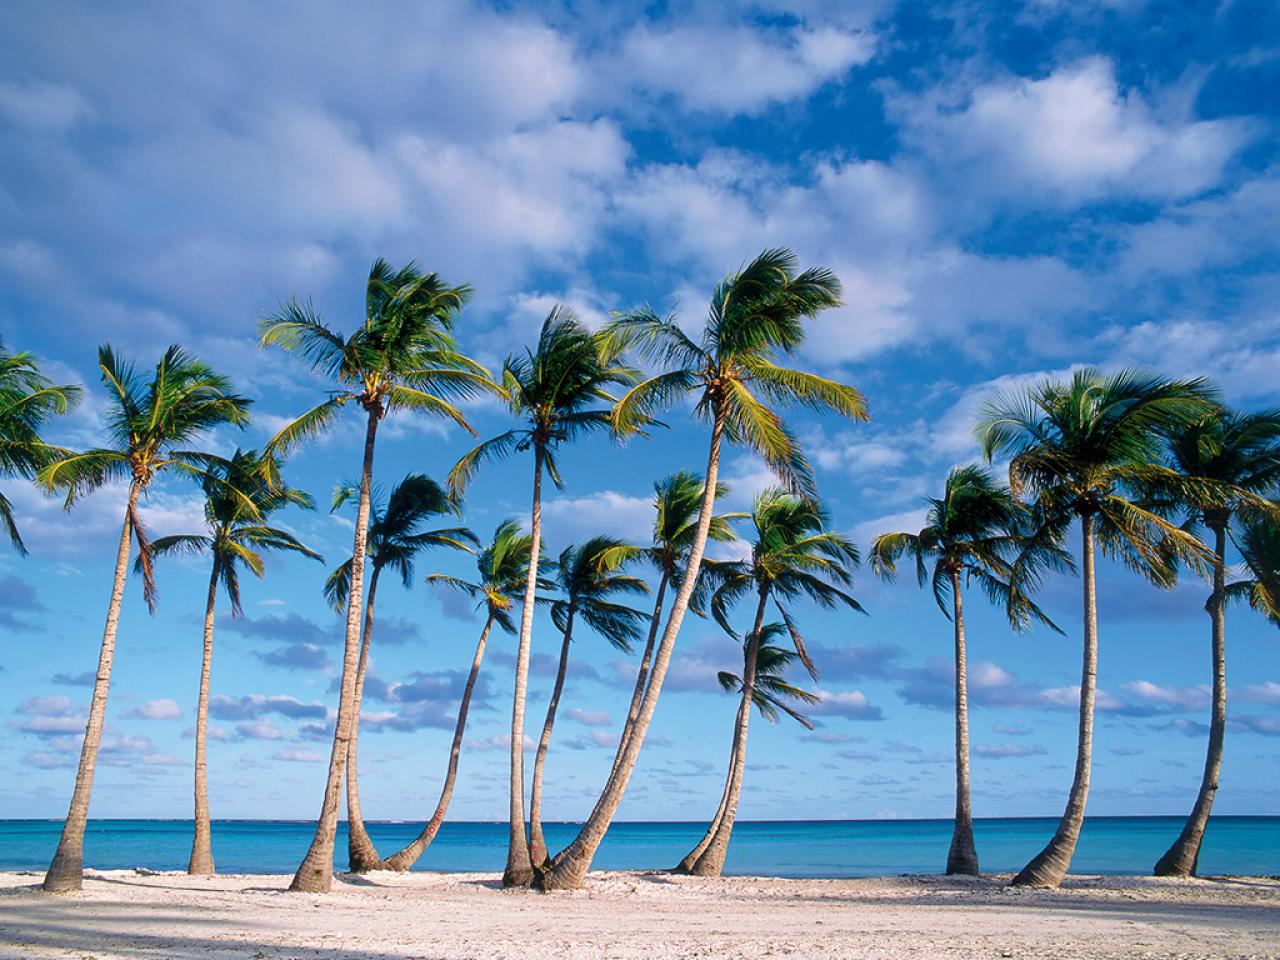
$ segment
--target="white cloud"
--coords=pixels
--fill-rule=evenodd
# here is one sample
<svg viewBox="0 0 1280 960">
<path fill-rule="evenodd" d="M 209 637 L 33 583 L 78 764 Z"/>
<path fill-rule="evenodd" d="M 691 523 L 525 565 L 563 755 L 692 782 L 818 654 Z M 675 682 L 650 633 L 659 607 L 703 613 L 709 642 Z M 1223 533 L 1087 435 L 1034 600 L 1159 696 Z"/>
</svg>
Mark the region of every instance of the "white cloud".
<svg viewBox="0 0 1280 960">
<path fill-rule="evenodd" d="M 546 523 L 544 535 L 558 546 L 566 545 L 584 536 L 611 535 L 635 543 L 647 543 L 652 536 L 653 510 L 651 498 L 628 496 L 611 490 L 578 497 L 557 497 L 546 502 L 543 507 Z"/>
<path fill-rule="evenodd" d="M 125 717 L 155 720 L 180 720 L 183 715 L 182 710 L 174 700 L 169 697 L 147 701 L 125 714 Z"/>
<path fill-rule="evenodd" d="M 30 81 L 25 83 L 10 82 L 0 83 L 0 114 L 16 122 L 32 128 L 61 132 L 69 129 L 90 115 L 89 107 L 79 92 L 69 86 L 41 81 Z"/>
</svg>

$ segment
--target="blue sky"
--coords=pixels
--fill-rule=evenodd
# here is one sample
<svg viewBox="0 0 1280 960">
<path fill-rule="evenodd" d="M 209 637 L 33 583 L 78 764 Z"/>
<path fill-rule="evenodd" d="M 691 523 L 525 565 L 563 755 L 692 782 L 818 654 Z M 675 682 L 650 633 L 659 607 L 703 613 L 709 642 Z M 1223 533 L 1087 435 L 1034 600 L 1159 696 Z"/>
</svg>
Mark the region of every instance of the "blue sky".
<svg viewBox="0 0 1280 960">
<path fill-rule="evenodd" d="M 975 458 L 971 415 L 987 394 L 1082 364 L 1150 364 L 1174 374 L 1212 374 L 1243 408 L 1280 403 L 1280 159 L 1276 147 L 1280 17 L 1272 3 L 903 4 L 796 1 L 740 4 L 365 4 L 21 4 L 7 11 L 0 55 L 0 332 L 9 346 L 39 352 L 57 378 L 90 384 L 87 402 L 57 430 L 68 445 L 95 444 L 103 410 L 93 348 L 105 339 L 149 364 L 175 340 L 230 374 L 257 402 L 254 426 L 210 440 L 220 450 L 260 444 L 323 388 L 287 355 L 255 349 L 255 320 L 291 294 L 310 296 L 335 328 L 358 324 L 363 279 L 374 256 L 418 262 L 478 291 L 458 328 L 465 349 L 492 365 L 529 340 L 552 303 L 569 303 L 590 323 L 647 300 L 697 324 L 714 280 L 767 246 L 785 245 L 842 277 L 847 305 L 814 323 L 802 362 L 863 388 L 874 418 L 866 427 L 796 415 L 836 524 L 865 547 L 875 533 L 913 527 L 950 466 Z M 742 817 L 947 816 L 951 813 L 950 626 L 912 582 L 883 585 L 864 572 L 856 590 L 870 617 L 796 609 L 823 670 L 816 731 L 755 722 Z M 0 555 L 0 817 L 62 817 L 69 796 L 105 606 L 123 491 L 104 489 L 65 515 L 59 503 L 9 483 L 33 556 Z M 245 588 L 246 619 L 219 618 L 209 787 L 215 817 L 314 817 L 319 804 L 341 633 L 321 597 L 319 564 L 287 558 Z M 1198 784 L 1207 714 L 1208 624 L 1198 581 L 1164 594 L 1105 564 L 1100 585 L 1101 665 L 1092 813 L 1186 813 Z M 1069 633 L 1013 635 L 976 594 L 969 603 L 976 815 L 1058 815 L 1070 780 L 1078 667 L 1079 581 L 1064 577 L 1047 585 L 1042 602 Z M 187 817 L 204 563 L 180 560 L 160 568 L 160 611 L 148 617 L 137 582 L 128 587 L 93 815 Z M 480 624 L 454 596 L 385 586 L 361 754 L 366 816 L 417 819 L 434 807 L 457 694 Z M 713 680 L 739 654 L 711 625 L 689 620 L 622 818 L 693 819 L 710 815 L 720 792 L 734 705 Z M 597 532 L 646 537 L 652 480 L 679 468 L 702 469 L 705 437 L 676 418 L 671 432 L 617 449 L 602 439 L 565 451 L 566 488 L 545 506 L 551 549 Z M 1280 635 L 1243 607 L 1228 618 L 1232 723 L 1218 812 L 1275 813 L 1280 807 Z M 579 637 L 547 774 L 547 818 L 585 816 L 608 765 L 634 669 L 596 637 Z M 503 817 L 512 641 L 498 637 L 485 667 L 451 815 L 469 820 Z M 376 474 L 388 486 L 413 469 L 441 477 L 468 443 L 459 431 L 401 416 L 383 430 Z M 357 469 L 360 428 L 354 420 L 290 461 L 289 477 L 321 499 Z M 465 518 L 481 535 L 527 508 L 528 464 L 521 459 L 485 472 L 473 488 Z M 153 534 L 197 530 L 202 515 L 192 487 L 166 481 L 144 507 Z M 287 525 L 334 564 L 350 551 L 350 519 L 321 511 L 287 515 Z M 529 732 L 540 724 L 558 637 L 544 616 L 536 632 Z M 735 452 L 724 465 L 738 508 L 769 481 L 759 461 Z M 481 434 L 506 429 L 503 412 L 483 403 L 471 411 Z M 426 556 L 419 571 L 470 572 L 465 558 Z"/>
</svg>

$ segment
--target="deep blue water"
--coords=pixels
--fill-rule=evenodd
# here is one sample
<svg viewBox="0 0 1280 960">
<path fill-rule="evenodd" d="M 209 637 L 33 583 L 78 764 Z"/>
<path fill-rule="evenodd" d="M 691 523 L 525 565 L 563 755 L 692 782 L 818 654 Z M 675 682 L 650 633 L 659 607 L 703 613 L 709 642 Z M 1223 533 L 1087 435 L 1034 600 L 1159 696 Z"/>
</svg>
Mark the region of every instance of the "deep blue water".
<svg viewBox="0 0 1280 960">
<path fill-rule="evenodd" d="M 849 877 L 942 872 L 950 840 L 951 822 L 943 820 L 739 822 L 735 829 L 726 867 L 726 873 L 794 877 Z M 101 869 L 185 869 L 191 842 L 191 821 L 141 820 L 91 820 L 85 840 L 85 865 Z M 1181 829 L 1182 818 L 1094 817 L 1087 820 L 1072 868 L 1079 873 L 1147 873 Z M 294 871 L 312 839 L 313 823 L 274 821 L 214 821 L 213 851 L 219 871 L 241 873 L 286 873 Z M 1280 817 L 1214 817 L 1209 825 L 1199 867 L 1202 874 L 1280 874 Z M 611 828 L 593 866 L 599 869 L 659 869 L 672 867 L 700 837 L 705 825 L 694 823 L 617 823 Z M 416 869 L 446 871 L 501 871 L 505 858 L 507 828 L 504 823 L 446 823 Z M 1056 827 L 1056 818 L 982 819 L 974 825 L 980 860 L 984 872 L 1014 872 L 1042 847 Z M 52 856 L 61 827 L 60 821 L 0 820 L 0 870 L 44 870 Z M 370 834 L 381 853 L 390 854 L 417 834 L 417 823 L 368 823 Z M 576 824 L 546 824 L 548 845 L 555 851 L 574 838 Z M 345 825 L 338 827 L 337 867 L 346 868 Z"/>
</svg>

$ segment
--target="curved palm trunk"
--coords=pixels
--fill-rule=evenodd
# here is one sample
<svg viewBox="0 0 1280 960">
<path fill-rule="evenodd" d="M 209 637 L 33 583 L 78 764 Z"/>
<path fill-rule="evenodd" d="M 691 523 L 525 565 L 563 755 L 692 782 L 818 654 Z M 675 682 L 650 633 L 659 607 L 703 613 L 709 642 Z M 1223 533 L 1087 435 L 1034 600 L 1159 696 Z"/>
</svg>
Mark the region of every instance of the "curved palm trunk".
<svg viewBox="0 0 1280 960">
<path fill-rule="evenodd" d="M 730 790 L 738 757 L 737 744 L 735 739 L 731 752 L 724 785 L 718 807 L 703 836 L 675 868 L 673 872 L 686 874 L 691 873 L 694 865 L 709 845 L 719 829 L 725 811 L 727 807 Z"/>
<path fill-rule="evenodd" d="M 547 860 L 547 852 L 541 824 L 541 803 L 543 771 L 567 671 L 575 611 L 572 602 L 566 618 L 566 628 L 564 632 L 557 673 L 535 757 L 532 779 L 529 816 L 530 826 L 530 860 L 535 870 L 543 867 Z"/>
<path fill-rule="evenodd" d="M 522 612 L 514 684 L 511 736 L 509 850 L 502 880 L 504 886 L 529 886 L 534 880 L 525 830 L 524 805 L 523 752 L 525 705 L 535 603 L 541 531 L 541 483 L 544 460 L 543 446 L 535 443 L 535 466 L 530 526 L 531 552 Z"/>
<path fill-rule="evenodd" d="M 968 719 L 966 642 L 960 572 L 954 569 L 950 571 L 953 594 L 954 652 L 955 662 L 955 717 L 956 801 L 954 830 L 947 860 L 946 873 L 976 875 L 980 873 L 973 833 L 972 814 L 970 798 L 970 756 Z"/>
<path fill-rule="evenodd" d="M 374 622 L 375 599 L 381 568 L 375 565 L 371 574 L 365 605 L 363 633 L 356 679 L 354 703 L 346 766 L 346 791 L 348 818 L 348 850 L 350 871 L 357 873 L 383 869 L 384 865 L 367 831 L 362 817 L 358 785 L 358 737 L 363 694 Z"/>
<path fill-rule="evenodd" d="M 289 887 L 292 892 L 328 892 L 332 883 L 335 838 L 355 702 L 355 682 L 358 669 L 365 561 L 374 453 L 379 410 L 369 410 L 363 456 L 360 492 L 354 538 L 339 705 L 321 812 L 313 840 Z"/>
<path fill-rule="evenodd" d="M 83 841 L 97 758 L 103 728 L 121 604 L 128 571 L 128 563 L 133 529 L 132 520 L 141 490 L 140 484 L 135 480 L 131 486 L 118 549 L 112 589 L 100 652 L 100 657 L 75 784 L 68 812 L 56 851 L 43 883 L 43 890 L 52 893 L 65 892 L 80 889 L 82 885 Z"/>
<path fill-rule="evenodd" d="M 1074 777 L 1066 808 L 1057 830 L 1047 846 L 1025 866 L 1012 882 L 1014 886 L 1057 887 L 1067 874 L 1083 823 L 1090 778 L 1098 645 L 1097 638 L 1096 599 L 1094 561 L 1094 517 L 1085 513 L 1081 518 L 1084 634 L 1077 756 Z"/>
<path fill-rule="evenodd" d="M 444 820 L 456 780 L 461 748 L 471 699 L 484 656 L 487 642 L 494 617 L 491 611 L 484 625 L 475 653 L 459 708 L 446 776 L 435 812 L 416 839 L 403 849 L 385 860 L 384 864 L 387 869 L 402 872 L 409 870 L 433 841 Z"/>
<path fill-rule="evenodd" d="M 209 585 L 203 633 L 203 651 L 196 717 L 194 785 L 194 838 L 187 872 L 192 875 L 212 875 L 215 871 L 211 847 L 211 830 L 207 788 L 207 725 L 217 586 L 220 572 L 219 563 L 215 557 Z"/>
<path fill-rule="evenodd" d="M 575 839 L 555 857 L 551 869 L 540 874 L 539 879 L 543 890 L 580 888 L 596 852 L 624 795 L 653 716 L 683 619 L 693 592 L 703 555 L 714 510 L 721 444 L 724 427 L 723 419 L 718 414 L 712 428 L 704 491 L 695 537 L 690 550 L 687 567 L 655 656 L 648 683 L 630 736 L 620 743 L 614 774 L 607 782 L 590 815 Z"/>
<path fill-rule="evenodd" d="M 1153 870 L 1156 875 L 1189 877 L 1196 873 L 1199 854 L 1217 790 L 1223 757 L 1226 722 L 1225 633 L 1225 566 L 1226 526 L 1216 526 L 1215 531 L 1214 580 L 1211 602 L 1213 680 L 1211 720 L 1204 772 L 1197 799 L 1180 835 L 1171 847 L 1160 859 Z"/>
<path fill-rule="evenodd" d="M 670 576 L 665 570 L 661 575 L 655 597 L 655 602 L 648 634 L 638 671 L 632 697 L 620 736 L 619 747 L 615 755 L 608 779 L 612 780 L 616 773 L 619 758 L 625 750 L 626 740 L 630 737 L 647 684 L 652 657 L 661 623 L 661 617 Z"/>
</svg>

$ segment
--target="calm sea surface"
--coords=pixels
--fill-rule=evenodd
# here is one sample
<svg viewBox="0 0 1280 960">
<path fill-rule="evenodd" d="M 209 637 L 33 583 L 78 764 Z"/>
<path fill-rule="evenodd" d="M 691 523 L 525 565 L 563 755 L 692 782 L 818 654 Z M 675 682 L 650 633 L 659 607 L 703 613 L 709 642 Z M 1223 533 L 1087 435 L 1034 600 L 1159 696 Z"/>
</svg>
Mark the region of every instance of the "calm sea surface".
<svg viewBox="0 0 1280 960">
<path fill-rule="evenodd" d="M 791 877 L 846 877 L 942 872 L 950 839 L 950 820 L 876 820 L 872 821 L 740 822 L 735 829 L 726 867 L 726 873 Z M 185 869 L 191 842 L 191 821 L 143 820 L 99 820 L 90 822 L 85 843 L 85 865 L 101 869 Z M 1080 873 L 1146 873 L 1180 831 L 1182 818 L 1101 818 L 1088 818 L 1072 869 Z M 241 873 L 292 873 L 309 845 L 314 825 L 302 822 L 260 821 L 214 821 L 213 851 L 219 871 Z M 1280 817 L 1215 817 L 1210 822 L 1200 864 L 1201 874 L 1280 874 Z M 693 823 L 617 823 L 611 828 L 593 866 L 599 869 L 659 869 L 672 867 L 700 837 L 705 825 Z M 503 823 L 447 823 L 415 869 L 445 871 L 501 871 L 505 858 L 507 827 Z M 981 865 L 986 873 L 1018 870 L 1052 836 L 1056 818 L 978 820 L 975 829 Z M 51 858 L 62 825 L 58 821 L 0 820 L 0 870 L 43 870 Z M 418 824 L 370 822 L 368 828 L 379 850 L 388 855 L 416 835 Z M 575 836 L 576 824 L 546 824 L 548 846 L 557 850 Z M 345 826 L 338 827 L 337 866 L 345 869 L 346 848 Z"/>
</svg>

